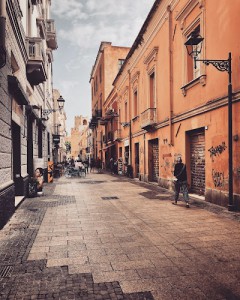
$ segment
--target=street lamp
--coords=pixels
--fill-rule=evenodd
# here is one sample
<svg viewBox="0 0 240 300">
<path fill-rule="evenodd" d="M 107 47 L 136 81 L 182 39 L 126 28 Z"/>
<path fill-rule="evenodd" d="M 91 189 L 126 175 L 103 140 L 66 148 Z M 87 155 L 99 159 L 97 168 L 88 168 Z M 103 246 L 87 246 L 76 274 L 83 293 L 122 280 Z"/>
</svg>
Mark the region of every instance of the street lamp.
<svg viewBox="0 0 240 300">
<path fill-rule="evenodd" d="M 201 53 L 202 47 L 202 43 L 204 39 L 200 35 L 193 31 L 185 43 L 188 53 L 194 60 L 194 66 L 196 69 L 196 61 L 200 61 L 207 65 L 211 64 L 220 71 L 223 72 L 225 71 L 228 72 L 228 141 L 229 149 L 228 147 L 229 162 L 228 166 L 229 178 L 229 197 L 228 210 L 231 211 L 235 210 L 235 207 L 233 199 L 233 172 L 232 174 L 233 166 L 233 161 L 232 138 L 232 79 L 231 56 L 231 51 L 229 54 L 228 59 L 224 60 L 216 60 L 198 59 L 198 55 Z"/>
<path fill-rule="evenodd" d="M 129 127 L 129 160 L 127 168 L 127 172 L 128 176 L 133 177 L 132 160 L 132 135 L 131 120 L 128 122 L 121 122 L 120 124 L 124 127 L 130 126 Z"/>
<path fill-rule="evenodd" d="M 42 111 L 42 115 L 45 120 L 46 118 L 49 114 L 53 112 L 60 111 L 63 109 L 65 101 L 61 95 L 57 100 L 58 104 L 58 107 L 60 108 L 56 109 L 43 109 Z"/>
</svg>

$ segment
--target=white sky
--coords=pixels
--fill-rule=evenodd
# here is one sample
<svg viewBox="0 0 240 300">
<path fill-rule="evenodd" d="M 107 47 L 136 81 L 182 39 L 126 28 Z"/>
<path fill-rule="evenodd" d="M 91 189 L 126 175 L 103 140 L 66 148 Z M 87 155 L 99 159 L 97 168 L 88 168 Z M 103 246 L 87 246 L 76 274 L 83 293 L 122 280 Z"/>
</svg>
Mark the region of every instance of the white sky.
<svg viewBox="0 0 240 300">
<path fill-rule="evenodd" d="M 51 9 L 52 17 L 55 21 L 57 33 L 58 48 L 54 53 L 53 78 L 54 88 L 58 89 L 65 100 L 65 108 L 67 116 L 67 130 L 69 134 L 71 129 L 74 125 L 74 116 L 81 115 L 91 117 L 91 93 L 89 81 L 92 67 L 95 61 L 100 44 L 103 41 L 111 42 L 115 46 L 124 46 L 131 47 L 141 28 L 155 0 L 139 0 L 135 1 L 131 0 L 53 0 Z"/>
</svg>

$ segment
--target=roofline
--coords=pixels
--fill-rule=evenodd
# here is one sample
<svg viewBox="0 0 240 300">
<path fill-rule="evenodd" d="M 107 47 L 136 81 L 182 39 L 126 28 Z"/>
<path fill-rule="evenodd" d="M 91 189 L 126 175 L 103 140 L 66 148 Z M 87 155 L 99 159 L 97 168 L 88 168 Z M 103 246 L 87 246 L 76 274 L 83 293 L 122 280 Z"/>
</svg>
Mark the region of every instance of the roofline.
<svg viewBox="0 0 240 300">
<path fill-rule="evenodd" d="M 100 44 L 98 52 L 93 66 L 92 69 L 90 76 L 89 84 L 93 78 L 93 73 L 95 72 L 96 66 L 101 54 L 103 51 L 105 45 L 107 45 L 111 46 L 113 44 L 110 42 L 104 41 L 103 40 Z"/>
<path fill-rule="evenodd" d="M 146 19 L 141 28 L 139 33 L 136 38 L 121 68 L 118 73 L 113 82 L 113 86 L 114 85 L 116 81 L 123 71 L 127 62 L 131 57 L 135 51 L 143 41 L 143 36 L 153 16 L 159 5 L 162 0 L 156 0 L 151 9 Z"/>
</svg>

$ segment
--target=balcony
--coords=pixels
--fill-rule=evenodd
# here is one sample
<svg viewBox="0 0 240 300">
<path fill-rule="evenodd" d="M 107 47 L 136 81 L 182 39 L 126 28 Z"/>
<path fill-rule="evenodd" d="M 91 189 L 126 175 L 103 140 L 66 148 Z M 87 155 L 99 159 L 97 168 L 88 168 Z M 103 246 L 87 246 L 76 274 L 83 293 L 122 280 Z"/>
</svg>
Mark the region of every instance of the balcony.
<svg viewBox="0 0 240 300">
<path fill-rule="evenodd" d="M 121 129 L 117 129 L 119 130 L 115 130 L 114 133 L 114 139 L 113 137 L 114 141 L 121 141 Z"/>
<path fill-rule="evenodd" d="M 107 144 L 107 139 L 106 135 L 103 135 L 102 139 L 103 143 Z"/>
<path fill-rule="evenodd" d="M 157 124 L 156 117 L 156 108 L 148 108 L 148 109 L 141 113 L 141 128 L 147 130 L 153 130 L 155 125 Z"/>
<path fill-rule="evenodd" d="M 89 128 L 91 129 L 95 129 L 97 126 L 98 122 L 95 116 L 93 116 L 89 123 Z"/>
<path fill-rule="evenodd" d="M 46 81 L 47 77 L 46 71 L 45 68 L 45 63 L 42 46 L 42 39 L 40 38 L 36 38 L 29 37 L 26 41 L 26 45 L 28 53 L 28 60 L 26 70 L 27 74 L 27 78 L 31 85 L 37 85 Z"/>
<path fill-rule="evenodd" d="M 99 110 L 95 110 L 95 117 L 98 118 L 102 118 L 102 111 L 100 108 Z"/>
<path fill-rule="evenodd" d="M 46 22 L 46 31 L 47 35 L 46 39 L 47 45 L 50 49 L 55 50 L 56 50 L 58 46 L 57 44 L 56 33 L 54 20 L 50 19 L 49 18 Z"/>
<path fill-rule="evenodd" d="M 107 134 L 107 142 L 112 142 L 113 140 L 113 132 L 111 131 L 110 130 Z"/>
</svg>

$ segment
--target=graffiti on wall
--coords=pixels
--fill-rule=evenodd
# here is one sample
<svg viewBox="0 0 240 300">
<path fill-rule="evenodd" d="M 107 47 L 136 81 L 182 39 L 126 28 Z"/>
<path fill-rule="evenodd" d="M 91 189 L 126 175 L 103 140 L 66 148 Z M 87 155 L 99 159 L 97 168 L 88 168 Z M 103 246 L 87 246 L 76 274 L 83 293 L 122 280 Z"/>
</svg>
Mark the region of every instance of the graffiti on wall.
<svg viewBox="0 0 240 300">
<path fill-rule="evenodd" d="M 223 187 L 224 185 L 224 172 L 220 172 L 213 169 L 212 170 L 212 177 L 214 184 L 215 187 Z"/>
<path fill-rule="evenodd" d="M 143 165 L 144 163 L 144 150 L 143 146 L 141 146 L 139 151 L 140 153 L 140 164 Z"/>
<path fill-rule="evenodd" d="M 237 166 L 236 171 L 237 178 L 240 178 L 240 167 L 238 167 Z"/>
<path fill-rule="evenodd" d="M 162 156 L 164 164 L 161 166 L 163 167 L 166 172 L 167 170 L 167 169 L 171 168 L 171 164 L 169 160 L 170 158 L 171 160 L 172 154 L 170 153 L 165 153 L 167 154 L 163 154 Z"/>
<path fill-rule="evenodd" d="M 210 157 L 214 163 L 214 157 L 220 156 L 226 149 L 227 147 L 225 143 L 226 142 L 221 142 L 223 143 L 215 147 L 212 146 L 210 149 L 207 150 L 210 152 Z"/>
</svg>

